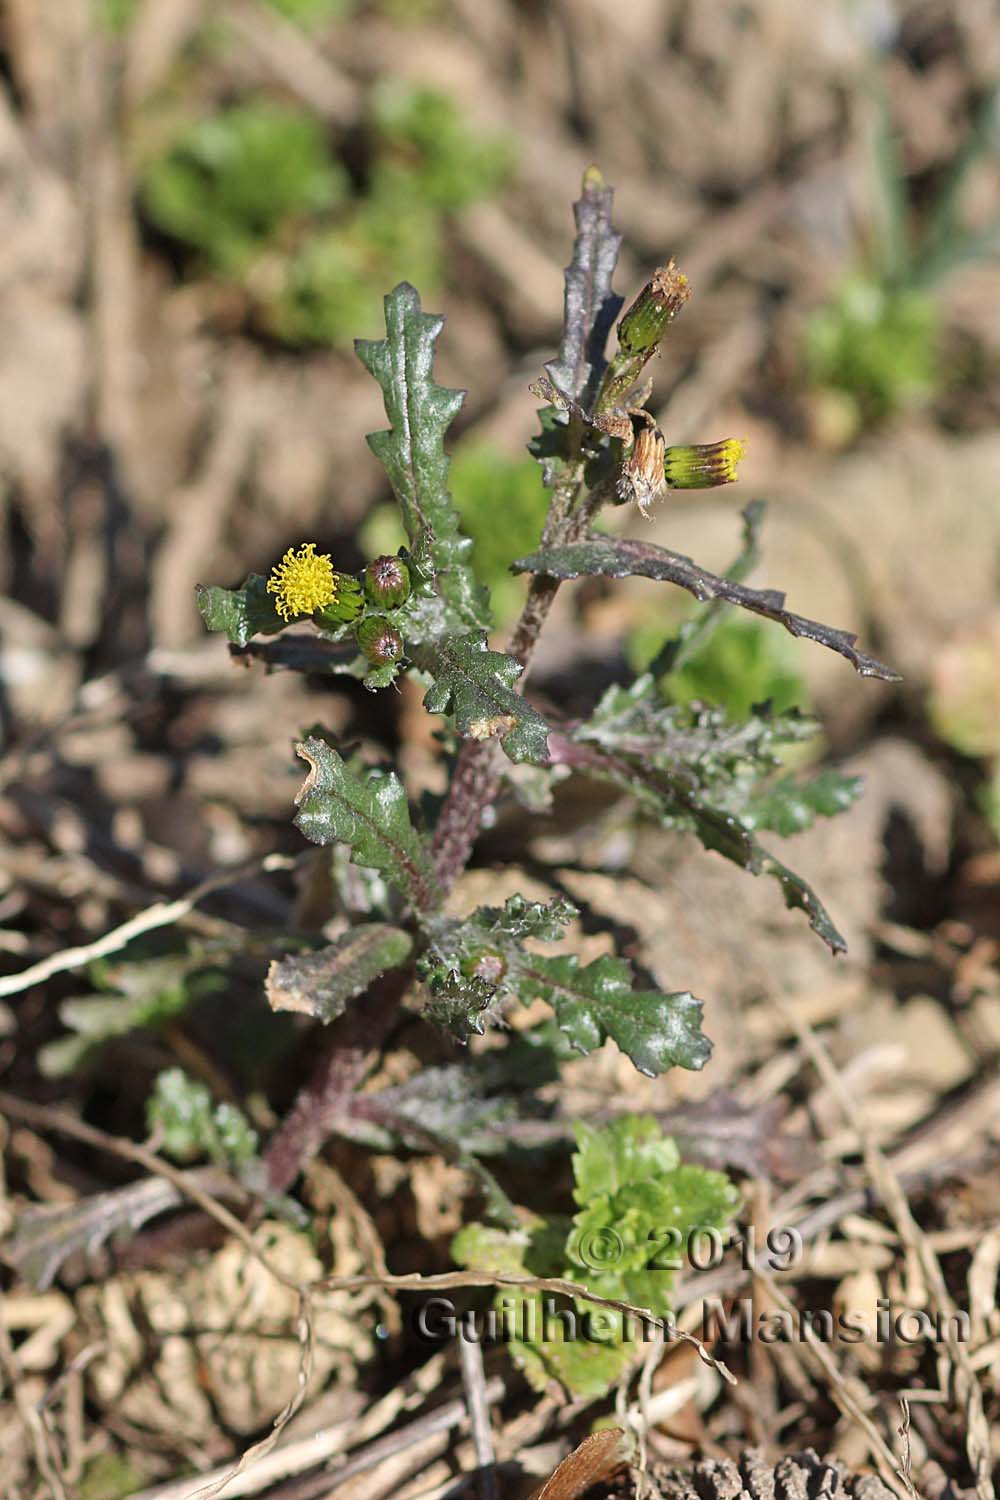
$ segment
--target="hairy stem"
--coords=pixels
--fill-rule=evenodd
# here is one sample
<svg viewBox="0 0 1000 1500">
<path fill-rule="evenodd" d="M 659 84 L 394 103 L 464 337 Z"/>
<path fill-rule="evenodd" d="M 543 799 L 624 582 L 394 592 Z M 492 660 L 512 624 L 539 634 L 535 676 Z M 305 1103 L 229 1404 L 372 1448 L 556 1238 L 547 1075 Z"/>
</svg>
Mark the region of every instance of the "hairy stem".
<svg viewBox="0 0 1000 1500">
<path fill-rule="evenodd" d="M 483 813 L 495 797 L 501 778 L 498 745 L 492 740 L 481 742 L 465 740 L 459 752 L 435 832 L 433 847 L 436 877 L 439 885 L 446 893 L 467 864 L 480 829 Z"/>
<path fill-rule="evenodd" d="M 400 1003 L 411 978 L 409 970 L 396 970 L 373 982 L 362 1005 L 355 1006 L 333 1025 L 331 1038 L 321 1053 L 305 1085 L 300 1090 L 292 1108 L 270 1140 L 264 1156 L 269 1192 L 278 1194 L 288 1191 L 303 1168 L 317 1155 L 345 1111 L 347 1102 L 360 1086 L 378 1058 L 398 1016 Z"/>
<path fill-rule="evenodd" d="M 466 740 L 461 747 L 435 831 L 433 850 L 438 883 L 446 893 L 467 864 L 482 825 L 483 814 L 497 796 L 502 776 L 501 752 L 496 742 Z M 522 692 L 537 642 L 561 582 L 545 575 L 534 576 L 524 606 L 510 636 L 507 651 L 524 669 L 517 685 Z M 581 527 L 577 509 L 583 482 L 583 463 L 577 458 L 554 489 L 541 540 L 542 547 L 575 540 Z M 582 433 L 576 431 L 572 434 L 578 451 Z"/>
<path fill-rule="evenodd" d="M 336 1022 L 328 1045 L 291 1110 L 270 1141 L 265 1157 L 271 1191 L 285 1192 L 322 1147 L 345 1110 L 346 1102 L 361 1085 L 390 1033 L 412 973 L 406 969 L 385 976 L 372 987 L 365 1000 Z M 445 894 L 467 865 L 482 825 L 484 812 L 495 799 L 503 776 L 498 742 L 466 740 L 460 749 L 436 829 L 433 847 L 435 874 Z M 584 497 L 583 426 L 573 418 L 568 431 L 569 458 L 553 492 L 541 540 L 543 547 L 576 540 L 588 526 L 592 510 Z M 523 609 L 511 635 L 507 651 L 524 667 L 519 683 L 522 692 L 537 641 L 560 586 L 558 579 L 539 575 L 533 578 Z"/>
</svg>

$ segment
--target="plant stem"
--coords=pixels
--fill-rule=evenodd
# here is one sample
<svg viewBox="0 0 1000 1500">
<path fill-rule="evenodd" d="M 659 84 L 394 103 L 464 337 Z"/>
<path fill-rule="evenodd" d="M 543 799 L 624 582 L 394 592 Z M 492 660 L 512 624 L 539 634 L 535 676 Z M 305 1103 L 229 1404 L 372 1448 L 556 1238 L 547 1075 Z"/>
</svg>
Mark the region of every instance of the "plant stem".
<svg viewBox="0 0 1000 1500">
<path fill-rule="evenodd" d="M 483 813 L 495 797 L 501 777 L 498 745 L 492 740 L 481 742 L 466 740 L 461 746 L 450 781 L 447 795 L 436 827 L 433 845 L 435 872 L 439 885 L 446 894 L 467 864 L 480 829 Z"/>
<path fill-rule="evenodd" d="M 467 865 L 482 824 L 483 814 L 496 797 L 502 777 L 501 753 L 496 741 L 463 741 L 436 827 L 433 848 L 437 881 L 446 893 Z M 511 634 L 506 651 L 523 666 L 518 687 L 522 692 L 537 642 L 560 585 L 560 580 L 544 575 L 534 575 L 521 614 Z M 579 459 L 567 467 L 567 472 L 554 489 L 541 540 L 543 548 L 575 539 L 584 524 L 575 510 L 583 482 L 583 465 Z M 581 434 L 573 434 L 578 449 Z"/>
<path fill-rule="evenodd" d="M 372 986 L 363 1005 L 357 1005 L 335 1024 L 332 1037 L 291 1109 L 271 1140 L 265 1154 L 269 1188 L 276 1193 L 287 1191 L 304 1167 L 316 1156 L 345 1110 L 346 1102 L 362 1083 L 394 1025 L 401 1000 L 413 975 L 409 969 L 386 974 Z M 482 825 L 483 814 L 495 799 L 503 776 L 498 742 L 465 740 L 459 752 L 435 832 L 433 847 L 436 877 L 445 895 L 466 866 Z M 567 441 L 572 456 L 554 488 L 541 540 L 542 547 L 575 540 L 588 526 L 592 509 L 580 500 L 583 490 L 582 425 L 572 420 Z M 560 580 L 537 574 L 532 580 L 525 603 L 509 640 L 508 651 L 524 668 L 518 685 L 522 690 L 537 642 L 560 585 Z"/>
<path fill-rule="evenodd" d="M 288 1191 L 301 1171 L 318 1154 L 354 1094 L 376 1061 L 399 1015 L 399 1005 L 412 976 L 406 969 L 389 972 L 371 985 L 363 1004 L 356 1005 L 335 1024 L 329 1041 L 317 1061 L 305 1085 L 299 1090 L 292 1108 L 270 1140 L 264 1156 L 269 1191 L 277 1195 Z"/>
</svg>

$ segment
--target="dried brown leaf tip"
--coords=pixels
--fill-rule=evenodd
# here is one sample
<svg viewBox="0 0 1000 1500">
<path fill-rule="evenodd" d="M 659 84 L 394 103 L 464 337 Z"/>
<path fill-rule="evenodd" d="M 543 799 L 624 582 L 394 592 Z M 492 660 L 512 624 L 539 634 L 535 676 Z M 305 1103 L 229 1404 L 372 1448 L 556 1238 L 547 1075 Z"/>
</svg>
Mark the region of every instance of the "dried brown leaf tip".
<svg viewBox="0 0 1000 1500">
<path fill-rule="evenodd" d="M 305 742 L 295 744 L 295 752 L 299 757 L 307 762 L 309 770 L 305 779 L 294 799 L 295 805 L 298 806 L 316 790 L 320 772 L 320 766 L 311 753 Z"/>
</svg>

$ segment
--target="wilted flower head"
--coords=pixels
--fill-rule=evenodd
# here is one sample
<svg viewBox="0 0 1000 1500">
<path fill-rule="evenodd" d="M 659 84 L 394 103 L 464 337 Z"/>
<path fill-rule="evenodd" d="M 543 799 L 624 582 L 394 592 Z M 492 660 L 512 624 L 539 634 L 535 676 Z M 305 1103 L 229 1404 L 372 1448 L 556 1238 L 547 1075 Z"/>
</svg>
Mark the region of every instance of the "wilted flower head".
<svg viewBox="0 0 1000 1500">
<path fill-rule="evenodd" d="M 623 502 L 635 501 L 644 516 L 649 516 L 649 506 L 663 490 L 665 482 L 665 445 L 663 436 L 658 427 L 651 423 L 639 429 L 635 436 L 633 446 L 624 459 L 617 486 L 618 497 Z"/>
<path fill-rule="evenodd" d="M 692 294 L 687 277 L 678 271 L 673 259 L 667 265 L 658 269 L 623 316 L 618 327 L 619 345 L 623 352 L 632 355 L 650 354 L 656 349 L 667 327 Z"/>
</svg>

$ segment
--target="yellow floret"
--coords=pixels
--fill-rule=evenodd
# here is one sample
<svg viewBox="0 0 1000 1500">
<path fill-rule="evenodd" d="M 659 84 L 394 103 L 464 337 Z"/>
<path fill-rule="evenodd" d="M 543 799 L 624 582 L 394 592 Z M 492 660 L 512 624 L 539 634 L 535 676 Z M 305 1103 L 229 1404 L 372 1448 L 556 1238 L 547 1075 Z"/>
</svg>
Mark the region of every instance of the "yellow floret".
<svg viewBox="0 0 1000 1500">
<path fill-rule="evenodd" d="M 664 471 L 667 484 L 672 489 L 711 488 L 734 482 L 738 479 L 738 466 L 746 451 L 746 444 L 741 440 L 730 438 L 707 444 L 672 446 L 666 447 L 664 457 Z"/>
<path fill-rule="evenodd" d="M 745 457 L 747 445 L 745 440 L 730 438 L 723 441 L 720 445 L 719 459 L 725 474 L 726 482 L 733 482 L 738 480 L 738 464 Z"/>
<path fill-rule="evenodd" d="M 308 615 L 334 601 L 337 594 L 337 578 L 329 555 L 315 555 L 315 544 L 310 542 L 301 545 L 297 550 L 289 547 L 279 564 L 275 565 L 267 584 L 267 592 L 275 595 L 275 609 L 287 621 L 299 615 Z"/>
</svg>

